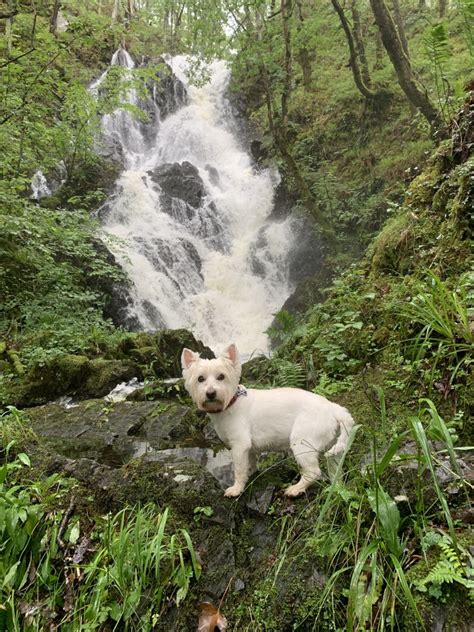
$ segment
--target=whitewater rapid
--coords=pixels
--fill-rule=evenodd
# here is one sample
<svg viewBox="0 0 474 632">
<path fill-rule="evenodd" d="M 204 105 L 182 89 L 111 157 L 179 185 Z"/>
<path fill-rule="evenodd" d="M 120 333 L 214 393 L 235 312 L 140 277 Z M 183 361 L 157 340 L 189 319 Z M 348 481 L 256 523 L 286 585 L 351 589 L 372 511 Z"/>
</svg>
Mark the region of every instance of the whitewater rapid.
<svg viewBox="0 0 474 632">
<path fill-rule="evenodd" d="M 105 139 L 120 146 L 125 168 L 117 183 L 115 192 L 107 202 L 102 227 L 106 236 L 119 239 L 110 247 L 131 281 L 128 314 L 145 330 L 183 327 L 191 330 L 198 339 L 217 350 L 234 341 L 245 354 L 268 350 L 266 330 L 292 289 L 288 280 L 289 256 L 293 238 L 290 220 L 275 222 L 271 217 L 278 174 L 273 170 L 256 168 L 238 136 L 238 129 L 226 96 L 230 71 L 223 61 L 215 61 L 209 67 L 210 80 L 201 87 L 191 86 L 187 73 L 190 62 L 183 55 L 166 59 L 187 93 L 173 113 L 163 117 L 159 107 L 152 103 L 154 124 L 147 127 L 127 110 L 120 110 L 103 118 L 103 130 Z M 205 192 L 197 208 L 178 198 L 166 198 L 154 174 L 156 170 L 175 163 L 196 168 Z M 113 62 L 132 70 L 135 63 L 125 50 L 115 53 Z M 130 103 L 139 106 L 141 102 L 135 90 L 130 90 L 127 97 Z M 100 86 L 101 77 L 93 88 Z"/>
</svg>

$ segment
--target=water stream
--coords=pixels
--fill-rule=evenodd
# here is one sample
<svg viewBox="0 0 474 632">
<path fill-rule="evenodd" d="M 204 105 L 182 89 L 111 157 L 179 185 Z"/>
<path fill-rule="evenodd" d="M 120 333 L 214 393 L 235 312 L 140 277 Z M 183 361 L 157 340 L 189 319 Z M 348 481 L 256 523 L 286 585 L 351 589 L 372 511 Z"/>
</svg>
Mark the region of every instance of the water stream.
<svg viewBox="0 0 474 632">
<path fill-rule="evenodd" d="M 120 154 L 124 167 L 113 194 L 101 213 L 105 234 L 121 239 L 121 245 L 112 246 L 113 253 L 132 281 L 128 305 L 128 316 L 138 329 L 153 330 L 165 327 L 191 329 L 198 339 L 218 349 L 234 340 L 244 353 L 267 350 L 266 329 L 292 289 L 288 279 L 289 255 L 293 239 L 290 219 L 275 221 L 270 218 L 278 174 L 270 170 L 257 169 L 239 137 L 239 129 L 226 96 L 230 71 L 223 61 L 215 61 L 209 67 L 210 80 L 201 87 L 192 86 L 188 79 L 189 60 L 183 56 L 166 58 L 174 74 L 167 82 L 167 95 L 159 94 L 155 85 L 147 102 L 140 99 L 136 90 L 130 89 L 127 96 L 129 102 L 145 109 L 150 116 L 147 124 L 123 109 L 103 117 L 104 142 Z M 132 72 L 134 61 L 123 49 L 115 53 L 112 64 L 119 64 Z M 90 89 L 98 91 L 104 75 Z"/>
</svg>

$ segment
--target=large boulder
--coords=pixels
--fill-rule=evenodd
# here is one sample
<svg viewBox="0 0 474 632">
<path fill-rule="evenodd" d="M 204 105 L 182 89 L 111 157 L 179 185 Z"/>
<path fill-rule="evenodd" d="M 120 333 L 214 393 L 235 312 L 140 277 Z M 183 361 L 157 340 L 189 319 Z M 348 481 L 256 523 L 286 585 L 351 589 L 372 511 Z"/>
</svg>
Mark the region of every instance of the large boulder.
<svg viewBox="0 0 474 632">
<path fill-rule="evenodd" d="M 181 376 L 181 355 L 183 348 L 187 347 L 200 353 L 202 357 L 209 359 L 214 357 L 212 350 L 196 339 L 192 333 L 184 329 L 164 329 L 155 333 L 143 332 L 125 337 L 116 348 L 109 350 L 107 357 L 119 357 L 137 362 L 141 366 L 148 367 L 148 372 L 159 378 L 173 378 Z"/>
<path fill-rule="evenodd" d="M 185 161 L 182 163 L 169 163 L 163 164 L 148 172 L 152 180 L 159 185 L 163 192 L 172 197 L 181 199 L 192 207 L 197 208 L 201 205 L 203 199 L 206 194 L 203 182 L 196 167 L 189 162 Z"/>
<path fill-rule="evenodd" d="M 92 459 L 114 467 L 118 467 L 134 458 L 144 456 L 150 460 L 159 460 L 155 452 L 165 450 L 167 458 L 172 455 L 185 456 L 206 465 L 207 449 L 222 447 L 215 437 L 206 432 L 207 418 L 195 412 L 194 408 L 168 400 L 148 401 L 111 401 L 105 398 L 72 403 L 68 401 L 51 403 L 29 409 L 28 414 L 30 425 L 45 446 L 67 457 Z M 180 451 L 176 446 L 203 446 L 193 453 L 191 448 Z"/>
<path fill-rule="evenodd" d="M 160 58 L 159 62 L 161 65 L 156 74 L 156 79 L 148 85 L 153 100 L 159 109 L 161 118 L 162 119 L 175 112 L 184 105 L 186 105 L 188 99 L 186 89 L 184 85 L 174 74 L 169 66 Z"/>
</svg>

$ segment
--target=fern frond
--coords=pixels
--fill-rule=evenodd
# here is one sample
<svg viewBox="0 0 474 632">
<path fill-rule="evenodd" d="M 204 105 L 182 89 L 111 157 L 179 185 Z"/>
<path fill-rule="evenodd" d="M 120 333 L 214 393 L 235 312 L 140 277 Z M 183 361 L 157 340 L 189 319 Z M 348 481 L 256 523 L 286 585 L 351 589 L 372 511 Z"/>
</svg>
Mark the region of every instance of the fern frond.
<svg viewBox="0 0 474 632">
<path fill-rule="evenodd" d="M 276 365 L 277 373 L 274 382 L 274 386 L 300 388 L 306 385 L 306 372 L 304 367 L 298 364 L 296 364 L 290 361 L 279 359 Z"/>
<path fill-rule="evenodd" d="M 426 35 L 424 36 L 423 41 L 427 55 L 431 62 L 436 66 L 440 67 L 449 57 L 450 53 L 448 35 L 444 24 L 440 23 L 430 28 Z"/>
</svg>

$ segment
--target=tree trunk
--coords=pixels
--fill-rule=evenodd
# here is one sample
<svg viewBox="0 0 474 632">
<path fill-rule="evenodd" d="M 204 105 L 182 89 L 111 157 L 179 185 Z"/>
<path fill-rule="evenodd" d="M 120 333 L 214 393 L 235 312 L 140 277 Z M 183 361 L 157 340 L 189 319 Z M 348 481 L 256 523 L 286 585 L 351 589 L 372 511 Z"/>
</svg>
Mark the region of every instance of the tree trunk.
<svg viewBox="0 0 474 632">
<path fill-rule="evenodd" d="M 350 54 L 349 64 L 351 68 L 356 86 L 363 96 L 368 99 L 374 98 L 375 94 L 364 82 L 359 64 L 357 53 L 352 32 L 344 12 L 338 0 L 330 0 L 335 10 L 339 17 L 342 26 L 345 33 L 349 48 Z"/>
<path fill-rule="evenodd" d="M 312 75 L 311 58 L 307 46 L 301 43 L 302 37 L 300 36 L 300 42 L 298 50 L 298 57 L 303 76 L 303 85 L 308 91 L 311 87 Z M 303 9 L 301 0 L 297 0 L 296 5 L 297 5 L 298 15 L 297 29 L 299 34 L 301 34 L 304 21 Z"/>
<path fill-rule="evenodd" d="M 384 64 L 383 59 L 384 61 L 384 54 L 385 50 L 383 44 L 380 32 L 377 28 L 376 35 L 375 61 L 374 68 L 377 69 L 382 69 Z"/>
<path fill-rule="evenodd" d="M 440 18 L 444 18 L 445 16 L 448 3 L 448 0 L 438 0 L 438 10 L 439 16 Z"/>
<path fill-rule="evenodd" d="M 111 22 L 112 24 L 116 23 L 118 19 L 119 9 L 119 4 L 120 0 L 114 0 L 113 6 L 112 9 Z"/>
<path fill-rule="evenodd" d="M 135 13 L 135 4 L 134 0 L 127 0 L 127 10 L 126 14 L 128 19 L 130 19 L 134 17 Z"/>
<path fill-rule="evenodd" d="M 418 86 L 413 73 L 409 59 L 405 53 L 399 38 L 398 33 L 392 18 L 383 0 L 370 0 L 371 7 L 378 27 L 380 31 L 383 43 L 395 70 L 400 85 L 410 103 L 420 110 L 425 117 L 429 122 L 432 128 L 435 129 L 441 126 L 441 120 L 438 112 L 431 103 L 426 95 Z"/>
<path fill-rule="evenodd" d="M 292 61 L 291 34 L 289 21 L 292 8 L 291 5 L 292 0 L 281 0 L 281 11 L 283 35 L 285 48 L 284 65 L 285 74 L 284 75 L 284 81 L 281 99 L 281 117 L 283 133 L 285 137 L 288 126 L 288 103 L 292 88 Z"/>
<path fill-rule="evenodd" d="M 407 41 L 404 24 L 403 18 L 400 7 L 399 0 L 392 0 L 393 12 L 394 16 L 394 20 L 398 33 L 398 34 L 404 53 L 409 57 L 408 41 Z"/>
<path fill-rule="evenodd" d="M 53 10 L 50 21 L 49 31 L 55 36 L 57 35 L 57 24 L 59 12 L 61 4 L 61 0 L 54 0 Z"/>
<path fill-rule="evenodd" d="M 356 50 L 360 65 L 362 78 L 368 88 L 371 88 L 371 84 L 372 84 L 369 71 L 361 23 L 359 12 L 357 8 L 356 0 L 352 0 L 351 5 L 351 12 L 353 20 L 353 32 Z"/>
</svg>

